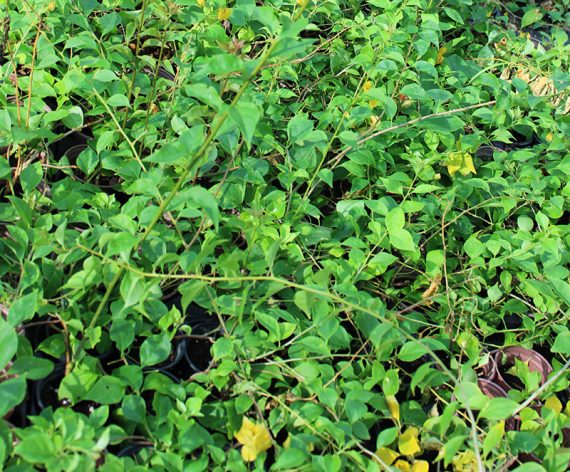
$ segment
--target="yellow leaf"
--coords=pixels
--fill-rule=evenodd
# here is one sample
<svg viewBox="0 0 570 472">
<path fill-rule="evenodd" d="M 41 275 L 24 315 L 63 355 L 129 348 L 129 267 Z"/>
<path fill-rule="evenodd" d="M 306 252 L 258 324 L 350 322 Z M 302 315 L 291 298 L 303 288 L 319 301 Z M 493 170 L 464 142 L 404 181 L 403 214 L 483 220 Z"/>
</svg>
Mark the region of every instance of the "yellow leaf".
<svg viewBox="0 0 570 472">
<path fill-rule="evenodd" d="M 394 395 L 390 395 L 386 397 L 386 403 L 387 401 L 388 408 L 393 419 L 397 421 L 399 424 L 400 418 L 400 411 L 398 402 L 395 396 Z"/>
<path fill-rule="evenodd" d="M 366 92 L 371 89 L 373 84 L 372 83 L 369 79 L 368 81 L 367 80 L 363 85 L 363 91 Z"/>
<path fill-rule="evenodd" d="M 471 154 L 468 152 L 462 151 L 450 152 L 447 162 L 447 167 L 450 175 L 452 176 L 458 171 L 465 176 L 471 173 L 476 174 L 476 170 L 474 166 Z"/>
<path fill-rule="evenodd" d="M 264 425 L 255 423 L 244 416 L 241 429 L 235 435 L 236 440 L 243 446 L 241 451 L 242 457 L 247 463 L 255 460 L 259 454 L 270 448 L 272 443 L 270 433 Z"/>
<path fill-rule="evenodd" d="M 204 7 L 206 2 L 204 1 L 206 0 L 197 0 L 197 4 L 202 8 Z"/>
<path fill-rule="evenodd" d="M 438 65 L 442 63 L 446 54 L 448 50 L 445 46 L 440 48 L 439 48 L 436 60 L 436 65 Z"/>
<path fill-rule="evenodd" d="M 561 413 L 563 406 L 559 399 L 555 396 L 551 396 L 545 401 L 544 406 L 545 407 L 550 409 L 556 412 L 557 413 Z"/>
<path fill-rule="evenodd" d="M 289 434 L 285 441 L 283 443 L 283 448 L 285 449 L 289 449 L 291 445 L 291 435 Z"/>
<path fill-rule="evenodd" d="M 409 463 L 403 460 L 398 460 L 394 465 L 399 471 L 404 472 L 411 472 L 411 467 Z"/>
<path fill-rule="evenodd" d="M 219 8 L 217 13 L 217 17 L 219 21 L 227 21 L 230 17 L 232 12 L 232 8 Z"/>
<path fill-rule="evenodd" d="M 369 118 L 371 126 L 375 126 L 377 124 L 379 120 L 379 116 L 377 115 L 373 115 Z"/>
<path fill-rule="evenodd" d="M 464 452 L 459 453 L 453 458 L 452 462 L 455 472 L 473 472 L 478 470 L 477 465 L 477 460 L 475 455 L 473 451 L 469 450 Z"/>
<path fill-rule="evenodd" d="M 369 101 L 369 106 L 372 108 L 374 108 L 379 105 L 379 101 L 374 99 L 373 99 Z"/>
<path fill-rule="evenodd" d="M 393 463 L 399 455 L 399 454 L 391 449 L 384 447 L 379 447 L 375 454 L 386 464 L 389 465 L 393 464 Z"/>
<path fill-rule="evenodd" d="M 52 0 L 48 5 L 47 7 L 48 11 L 52 11 L 56 8 L 56 4 L 55 1 Z"/>
<path fill-rule="evenodd" d="M 410 427 L 402 434 L 401 434 L 398 440 L 398 448 L 401 454 L 412 456 L 416 454 L 421 451 L 421 448 L 418 439 L 419 432 L 418 428 L 414 427 Z"/>
<path fill-rule="evenodd" d="M 415 461 L 412 467 L 411 472 L 429 472 L 429 464 L 428 462 L 423 460 L 418 460 L 420 461 Z"/>
</svg>

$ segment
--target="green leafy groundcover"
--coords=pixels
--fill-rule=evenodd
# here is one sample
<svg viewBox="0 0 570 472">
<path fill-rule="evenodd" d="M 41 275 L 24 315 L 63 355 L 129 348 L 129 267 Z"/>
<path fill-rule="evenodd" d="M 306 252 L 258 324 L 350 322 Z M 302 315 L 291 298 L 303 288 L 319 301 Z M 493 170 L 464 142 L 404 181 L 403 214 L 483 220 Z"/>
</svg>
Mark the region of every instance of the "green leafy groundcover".
<svg viewBox="0 0 570 472">
<path fill-rule="evenodd" d="M 5 471 L 242 470 L 338 471 L 343 470 L 484 470 L 565 471 L 570 460 L 569 358 L 570 160 L 568 1 L 495 3 L 472 0 L 314 0 L 256 2 L 252 0 L 8 0 L 1 5 L 0 158 L 0 465 Z"/>
</svg>

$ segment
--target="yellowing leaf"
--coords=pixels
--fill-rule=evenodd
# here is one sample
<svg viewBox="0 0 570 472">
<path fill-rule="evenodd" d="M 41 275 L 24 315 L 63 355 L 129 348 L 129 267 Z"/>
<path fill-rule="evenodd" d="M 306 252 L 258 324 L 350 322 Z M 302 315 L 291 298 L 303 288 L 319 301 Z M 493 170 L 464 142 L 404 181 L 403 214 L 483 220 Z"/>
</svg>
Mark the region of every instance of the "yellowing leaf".
<svg viewBox="0 0 570 472">
<path fill-rule="evenodd" d="M 386 403 L 387 401 L 388 408 L 393 419 L 395 419 L 399 424 L 400 418 L 400 411 L 398 402 L 395 396 L 394 395 L 390 395 L 386 397 Z"/>
<path fill-rule="evenodd" d="M 403 460 L 398 460 L 394 465 L 399 471 L 404 472 L 411 472 L 411 467 L 409 463 Z"/>
<path fill-rule="evenodd" d="M 545 407 L 550 409 L 556 412 L 557 413 L 561 413 L 563 406 L 559 399 L 555 396 L 551 396 L 545 401 L 544 406 Z"/>
<path fill-rule="evenodd" d="M 217 13 L 217 17 L 219 21 L 227 21 L 230 17 L 232 12 L 232 8 L 219 8 Z"/>
<path fill-rule="evenodd" d="M 459 472 L 473 472 L 478 470 L 477 465 L 477 460 L 475 455 L 473 451 L 470 450 L 456 454 L 452 461 L 454 471 Z"/>
<path fill-rule="evenodd" d="M 259 454 L 270 448 L 272 443 L 270 433 L 264 425 L 255 423 L 244 416 L 240 431 L 234 434 L 236 439 L 243 446 L 241 451 L 242 457 L 247 463 L 255 460 Z"/>
<path fill-rule="evenodd" d="M 384 447 L 380 447 L 375 453 L 385 464 L 389 465 L 393 464 L 396 459 L 399 455 L 399 454 L 391 449 Z"/>
<path fill-rule="evenodd" d="M 547 142 L 551 142 L 553 140 L 554 136 L 555 135 L 551 132 L 549 132 L 546 137 Z"/>
<path fill-rule="evenodd" d="M 373 84 L 372 83 L 369 79 L 368 81 L 367 80 L 363 85 L 363 91 L 366 92 L 371 89 Z"/>
<path fill-rule="evenodd" d="M 52 11 L 56 8 L 56 4 L 55 1 L 52 0 L 48 5 L 47 7 L 48 11 Z"/>
<path fill-rule="evenodd" d="M 283 443 L 283 447 L 284 449 L 288 449 L 290 448 L 292 439 L 291 440 L 291 435 L 288 435 L 288 436 L 284 442 Z"/>
<path fill-rule="evenodd" d="M 450 152 L 447 162 L 447 167 L 450 175 L 452 176 L 458 171 L 465 176 L 471 173 L 476 174 L 476 170 L 474 166 L 471 154 L 468 152 L 462 151 Z"/>
<path fill-rule="evenodd" d="M 419 432 L 418 428 L 414 427 L 409 427 L 398 439 L 398 448 L 401 454 L 412 456 L 416 454 L 421 451 L 421 448 L 418 439 Z"/>
<path fill-rule="evenodd" d="M 379 101 L 374 99 L 373 99 L 368 102 L 370 107 L 373 108 L 377 107 L 379 105 Z"/>
<path fill-rule="evenodd" d="M 413 465 L 412 464 L 411 472 L 429 472 L 429 464 L 428 462 L 423 460 L 418 460 L 420 461 L 415 461 Z"/>
<path fill-rule="evenodd" d="M 436 65 L 438 65 L 442 63 L 446 54 L 448 50 L 444 45 L 443 47 L 439 48 L 436 60 Z"/>
<path fill-rule="evenodd" d="M 197 0 L 197 4 L 202 8 L 204 7 L 206 2 L 204 1 L 206 0 Z"/>
</svg>

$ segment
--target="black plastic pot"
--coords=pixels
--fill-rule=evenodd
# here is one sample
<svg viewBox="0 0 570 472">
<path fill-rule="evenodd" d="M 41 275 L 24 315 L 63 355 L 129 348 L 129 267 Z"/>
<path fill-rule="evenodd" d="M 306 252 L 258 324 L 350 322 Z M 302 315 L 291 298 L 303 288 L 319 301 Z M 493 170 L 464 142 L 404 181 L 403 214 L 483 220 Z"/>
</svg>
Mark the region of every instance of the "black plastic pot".
<svg viewBox="0 0 570 472">
<path fill-rule="evenodd" d="M 65 365 L 62 363 L 57 365 L 49 376 L 34 383 L 32 389 L 32 404 L 30 410 L 31 415 L 36 415 L 48 407 L 55 409 L 62 407 L 71 407 L 70 400 L 64 399 L 60 400 L 58 397 L 58 392 L 61 382 L 65 376 Z M 80 401 L 71 408 L 75 411 L 89 416 L 100 404 L 90 401 Z"/>
<path fill-rule="evenodd" d="M 134 443 L 129 443 L 119 451 L 116 455 L 118 457 L 134 457 L 142 450 L 146 448 L 151 448 L 152 446 L 146 444 Z"/>
<path fill-rule="evenodd" d="M 218 337 L 220 333 L 220 326 L 217 318 L 207 315 L 205 311 L 200 307 L 196 305 L 192 305 L 189 309 L 189 314 L 186 319 L 186 323 L 192 328 L 192 333 L 187 339 L 187 347 L 185 353 L 185 358 L 188 364 L 195 373 L 206 371 L 211 366 L 212 358 L 210 350 L 212 345 L 212 338 Z"/>
<path fill-rule="evenodd" d="M 184 360 L 185 353 L 187 349 L 187 339 L 175 338 L 173 342 L 174 345 L 170 355 L 164 362 L 153 366 L 144 367 L 143 370 L 145 372 L 158 371 L 170 373 L 180 362 Z M 129 364 L 134 365 L 139 364 L 138 359 L 129 354 L 126 359 Z"/>
<path fill-rule="evenodd" d="M 49 149 L 54 157 L 58 160 L 65 156 L 71 159 L 70 152 L 76 148 L 83 146 L 83 150 L 87 145 L 88 141 L 92 139 L 92 135 L 90 133 L 82 131 L 73 131 L 73 132 L 57 140 L 49 145 Z M 64 134 L 66 130 L 63 128 L 57 129 L 54 131 Z M 75 150 L 75 158 L 82 151 Z"/>
</svg>

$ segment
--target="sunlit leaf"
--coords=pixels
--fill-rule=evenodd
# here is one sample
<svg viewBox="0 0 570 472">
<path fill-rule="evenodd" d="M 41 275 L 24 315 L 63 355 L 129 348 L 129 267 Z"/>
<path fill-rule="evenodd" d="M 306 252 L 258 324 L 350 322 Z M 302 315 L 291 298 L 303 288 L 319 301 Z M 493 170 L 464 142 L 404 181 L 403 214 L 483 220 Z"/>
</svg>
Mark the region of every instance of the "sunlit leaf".
<svg viewBox="0 0 570 472">
<path fill-rule="evenodd" d="M 272 444 L 271 436 L 268 430 L 263 424 L 255 423 L 244 416 L 241 429 L 234 435 L 236 439 L 242 446 L 241 453 L 244 461 L 249 462 L 254 461 L 259 454 L 269 449 Z"/>
<path fill-rule="evenodd" d="M 398 439 L 398 448 L 401 454 L 412 456 L 420 452 L 421 450 L 420 444 L 418 440 L 419 433 L 419 429 L 415 427 L 410 427 L 403 432 Z"/>
<path fill-rule="evenodd" d="M 476 171 L 471 154 L 469 152 L 461 151 L 458 151 L 449 153 L 447 161 L 447 167 L 450 175 L 453 176 L 457 172 L 465 176 L 469 175 L 471 173 L 476 174 Z"/>
</svg>

